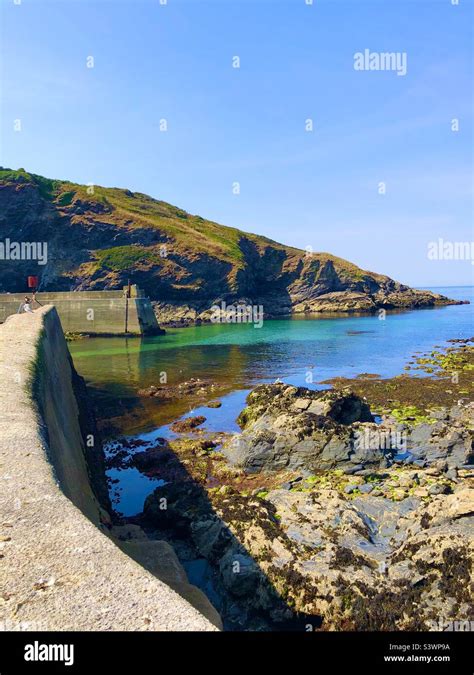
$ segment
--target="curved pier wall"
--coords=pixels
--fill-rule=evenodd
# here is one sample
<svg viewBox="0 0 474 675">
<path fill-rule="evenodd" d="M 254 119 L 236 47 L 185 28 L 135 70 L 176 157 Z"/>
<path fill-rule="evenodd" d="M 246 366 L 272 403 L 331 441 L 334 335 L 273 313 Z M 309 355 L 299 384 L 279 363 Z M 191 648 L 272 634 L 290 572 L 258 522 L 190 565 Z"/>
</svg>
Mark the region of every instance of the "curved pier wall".
<svg viewBox="0 0 474 675">
<path fill-rule="evenodd" d="M 100 503 L 107 506 L 101 453 L 87 447 L 91 429 L 83 429 L 87 414 L 85 387 L 74 369 L 56 310 L 49 305 L 31 314 L 12 315 L 0 329 L 0 630 L 215 630 L 220 627 L 220 618 L 205 596 L 188 582 L 172 548 L 164 542 L 134 540 L 132 545 L 115 538 L 109 515 Z M 153 574 L 122 551 L 139 547 L 153 557 Z M 135 558 L 144 559 L 139 551 Z"/>
</svg>

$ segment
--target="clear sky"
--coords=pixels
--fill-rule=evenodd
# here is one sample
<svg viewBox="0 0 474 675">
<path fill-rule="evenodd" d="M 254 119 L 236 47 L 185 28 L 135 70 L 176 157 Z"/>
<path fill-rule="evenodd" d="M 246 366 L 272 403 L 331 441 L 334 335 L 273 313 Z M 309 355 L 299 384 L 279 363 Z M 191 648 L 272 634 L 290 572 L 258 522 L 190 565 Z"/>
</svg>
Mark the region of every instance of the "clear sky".
<svg viewBox="0 0 474 675">
<path fill-rule="evenodd" d="M 473 240 L 473 66 L 473 1 L 465 0 L 385 0 L 279 0 L 151 0 L 9 0 L 0 0 L 2 50 L 1 165 L 77 182 L 123 187 L 149 194 L 221 223 L 262 234 L 284 243 L 332 253 L 415 286 L 472 284 L 474 268 L 470 261 L 432 261 L 427 258 L 428 243 L 436 239 L 458 242 Z M 365 51 L 407 53 L 407 72 L 354 70 L 354 53 Z M 305 120 L 313 119 L 314 131 L 305 131 Z M 459 132 L 452 131 L 452 119 L 459 119 Z M 14 121 L 20 119 L 22 131 L 14 131 Z M 240 68 L 233 68 L 234 56 L 240 57 Z M 386 194 L 379 194 L 379 183 L 386 184 Z M 162 119 L 167 121 L 167 131 L 159 131 Z M 234 194 L 233 184 L 240 183 L 240 194 Z M 95 67 L 86 67 L 92 55 Z"/>
</svg>

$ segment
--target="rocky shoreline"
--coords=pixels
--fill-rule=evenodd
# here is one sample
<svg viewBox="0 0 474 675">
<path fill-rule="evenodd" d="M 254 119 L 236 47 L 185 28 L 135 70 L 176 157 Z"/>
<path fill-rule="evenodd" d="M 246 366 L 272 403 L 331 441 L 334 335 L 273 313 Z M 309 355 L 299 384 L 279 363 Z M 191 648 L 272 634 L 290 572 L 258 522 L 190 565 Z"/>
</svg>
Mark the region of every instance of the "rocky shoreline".
<svg viewBox="0 0 474 675">
<path fill-rule="evenodd" d="M 424 378 L 404 375 L 386 380 L 367 374 L 353 380 L 336 379 L 330 391 L 316 391 L 282 384 L 262 385 L 252 391 L 238 421 L 243 431 L 235 435 L 206 433 L 204 419 L 189 424 L 177 441 L 161 439 L 135 447 L 118 442 L 109 457 L 109 466 L 133 467 L 164 482 L 146 498 L 142 514 L 120 521 L 132 529 L 130 536 L 169 541 L 183 564 L 220 613 L 227 628 L 242 630 L 277 630 L 283 628 L 337 630 L 436 630 L 444 620 L 474 620 L 472 577 L 474 546 L 474 453 L 473 414 L 474 348 L 470 339 L 414 358 L 409 368 L 424 368 Z"/>
<path fill-rule="evenodd" d="M 162 300 L 153 300 L 152 305 L 160 325 L 169 328 L 179 328 L 211 323 L 215 314 L 215 307 L 220 307 L 223 303 L 232 308 L 261 307 L 264 319 L 281 318 L 295 316 L 327 315 L 331 317 L 350 314 L 361 316 L 383 310 L 390 311 L 427 308 L 442 306 L 469 304 L 468 300 L 454 300 L 432 292 L 410 288 L 393 282 L 397 287 L 387 291 L 382 290 L 372 293 L 368 290 L 334 290 L 322 289 L 301 300 L 301 296 L 290 297 L 283 301 L 280 297 L 267 296 L 261 297 L 235 297 L 219 298 L 212 301 L 188 302 L 177 302 Z M 219 321 L 226 322 L 226 317 L 222 316 Z"/>
</svg>

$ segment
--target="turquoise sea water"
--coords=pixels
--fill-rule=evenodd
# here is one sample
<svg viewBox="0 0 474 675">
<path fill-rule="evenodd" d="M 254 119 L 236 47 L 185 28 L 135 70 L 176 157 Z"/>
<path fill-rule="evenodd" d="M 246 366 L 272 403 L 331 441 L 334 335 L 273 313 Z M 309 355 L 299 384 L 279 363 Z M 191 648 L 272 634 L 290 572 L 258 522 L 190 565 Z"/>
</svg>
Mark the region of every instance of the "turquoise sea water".
<svg viewBox="0 0 474 675">
<path fill-rule="evenodd" d="M 99 418 L 101 402 L 110 407 L 115 399 L 130 400 L 132 405 L 138 389 L 159 383 L 164 372 L 170 384 L 186 381 L 192 377 L 212 380 L 224 386 L 228 394 L 219 398 L 223 404 L 220 409 L 198 408 L 190 411 L 188 401 L 161 401 L 145 399 L 146 410 L 130 433 L 150 439 L 171 433 L 168 424 L 177 417 L 203 413 L 207 419 L 205 427 L 212 431 L 237 431 L 235 419 L 244 405 L 247 390 L 258 383 L 278 379 L 297 385 L 319 387 L 321 381 L 336 376 L 352 377 L 364 372 L 376 373 L 386 378 L 399 374 L 414 353 L 431 350 L 434 345 L 446 346 L 449 339 L 471 337 L 474 333 L 474 304 L 387 313 L 384 321 L 375 315 L 267 320 L 261 329 L 249 324 L 213 324 L 181 329 L 169 329 L 166 335 L 152 338 L 95 338 L 69 343 L 76 368 L 94 391 Z M 123 483 L 120 509 L 127 513 L 133 513 L 141 509 L 144 497 L 154 486 L 152 481 L 133 470 L 136 474 L 115 471 L 109 474 Z M 474 301 L 474 287 L 454 287 L 432 289 L 451 298 Z"/>
<path fill-rule="evenodd" d="M 363 372 L 377 373 L 385 377 L 398 374 L 415 351 L 430 349 L 435 344 L 444 345 L 449 338 L 469 337 L 474 331 L 474 304 L 398 312 L 388 312 L 384 321 L 376 315 L 329 318 L 307 318 L 267 320 L 261 329 L 249 324 L 212 324 L 182 329 L 168 329 L 167 335 L 150 338 L 93 338 L 70 343 L 70 349 L 77 369 L 91 385 L 122 395 L 159 382 L 160 373 L 167 372 L 168 383 L 180 382 L 191 377 L 206 378 L 229 384 L 233 390 L 263 380 L 285 379 L 299 385 L 305 384 L 308 371 L 312 371 L 314 383 L 337 375 L 353 376 Z M 455 298 L 474 301 L 474 286 L 434 289 Z"/>
</svg>

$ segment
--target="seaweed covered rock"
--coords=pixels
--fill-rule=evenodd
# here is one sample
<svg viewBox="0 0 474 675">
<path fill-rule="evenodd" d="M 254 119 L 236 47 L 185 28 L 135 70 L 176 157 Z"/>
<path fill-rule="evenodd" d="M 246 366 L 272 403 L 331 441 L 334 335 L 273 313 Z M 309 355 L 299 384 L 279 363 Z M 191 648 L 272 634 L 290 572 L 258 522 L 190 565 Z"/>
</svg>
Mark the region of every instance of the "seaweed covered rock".
<svg viewBox="0 0 474 675">
<path fill-rule="evenodd" d="M 473 589 L 472 566 L 474 555 L 474 519 L 472 513 L 473 491 L 464 483 L 448 495 L 437 495 L 427 504 L 420 498 L 409 496 L 399 501 L 360 493 L 353 497 L 345 497 L 330 487 L 318 486 L 309 491 L 273 490 L 266 496 L 267 510 L 254 510 L 252 524 L 240 530 L 239 536 L 273 587 L 286 604 L 307 617 L 322 617 L 322 628 L 328 630 L 432 630 L 438 617 L 472 620 Z M 254 536 L 256 532 L 265 533 L 265 537 Z M 235 521 L 230 526 L 239 531 Z"/>
<path fill-rule="evenodd" d="M 250 423 L 265 413 L 275 416 L 279 413 L 290 412 L 297 414 L 304 412 L 311 414 L 330 417 L 334 421 L 341 424 L 350 424 L 357 421 L 366 422 L 373 421 L 369 406 L 362 398 L 348 390 L 342 391 L 316 391 L 305 388 L 280 383 L 259 385 L 247 396 L 247 406 L 241 413 L 238 419 L 239 424 L 243 429 Z"/>
<path fill-rule="evenodd" d="M 348 495 L 343 488 L 347 478 L 339 471 L 327 472 L 294 484 L 290 489 L 274 489 L 254 497 L 232 491 L 209 491 L 206 498 L 198 486 L 181 485 L 174 489 L 158 488 L 147 500 L 145 511 L 148 525 L 178 529 L 179 536 L 186 530 L 195 545 L 198 556 L 206 559 L 213 569 L 215 586 L 223 588 L 227 594 L 221 614 L 228 618 L 239 606 L 241 627 L 248 627 L 256 616 L 275 622 L 301 620 L 327 630 L 432 630 L 438 618 L 473 620 L 472 564 L 474 555 L 474 520 L 472 508 L 474 491 L 469 485 L 470 470 L 460 470 L 456 483 L 421 471 L 395 467 L 383 473 L 357 477 L 355 489 Z M 423 497 L 424 487 L 443 480 L 450 488 L 449 492 Z M 168 497 L 168 513 L 164 517 L 160 504 L 165 493 Z M 362 489 L 366 483 L 376 487 L 367 495 Z"/>
<path fill-rule="evenodd" d="M 192 431 L 203 424 L 206 420 L 205 416 L 199 415 L 201 416 L 188 417 L 182 420 L 178 420 L 171 425 L 171 430 L 175 432 L 180 433 L 188 432 Z"/>
<path fill-rule="evenodd" d="M 431 423 L 412 426 L 408 423 L 404 425 L 407 441 L 406 446 L 413 459 L 428 466 L 441 462 L 445 462 L 445 469 L 457 468 L 474 463 L 474 432 L 472 428 L 472 421 L 474 417 L 474 404 L 470 403 L 466 405 L 457 405 L 450 408 L 438 409 L 432 413 Z"/>
<path fill-rule="evenodd" d="M 243 428 L 243 432 L 233 437 L 224 447 L 224 451 L 230 462 L 250 472 L 273 470 L 306 468 L 312 471 L 321 468 L 329 469 L 339 464 L 356 464 L 362 461 L 378 464 L 383 460 L 384 452 L 379 446 L 363 448 L 355 442 L 361 425 L 374 423 L 368 404 L 363 399 L 350 391 L 317 391 L 282 384 L 260 385 L 248 395 L 246 407 L 239 417 L 239 423 Z"/>
<path fill-rule="evenodd" d="M 143 511 L 145 519 L 157 527 L 165 529 L 171 528 L 175 531 L 188 531 L 192 522 L 196 521 L 201 517 L 212 512 L 211 506 L 200 486 L 191 481 L 172 483 L 159 487 L 146 498 Z"/>
<path fill-rule="evenodd" d="M 474 404 L 459 404 L 450 408 L 438 409 L 431 414 L 413 415 L 410 408 L 382 415 L 382 422 L 376 424 L 366 400 L 348 388 L 321 392 L 282 384 L 260 385 L 249 394 L 246 407 L 237 419 L 243 432 L 235 435 L 225 444 L 223 451 L 230 462 L 250 473 L 263 471 L 296 470 L 305 469 L 311 471 L 340 468 L 349 473 L 364 469 L 385 468 L 394 462 L 430 466 L 440 461 L 446 461 L 446 468 L 458 468 L 474 462 L 474 435 L 471 422 L 474 414 Z"/>
</svg>

